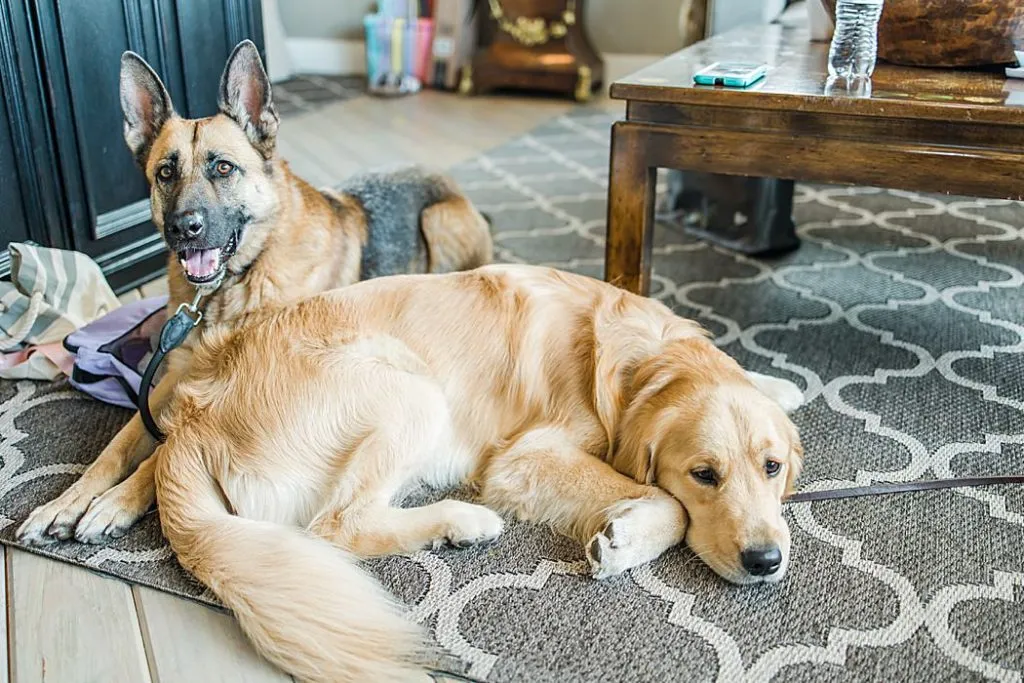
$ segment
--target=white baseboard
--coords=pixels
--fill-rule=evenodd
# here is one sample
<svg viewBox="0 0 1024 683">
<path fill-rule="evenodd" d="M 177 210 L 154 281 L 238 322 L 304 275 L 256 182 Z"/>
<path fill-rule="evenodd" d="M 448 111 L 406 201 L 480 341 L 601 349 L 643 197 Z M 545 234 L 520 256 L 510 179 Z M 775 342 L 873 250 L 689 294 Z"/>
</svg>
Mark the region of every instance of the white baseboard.
<svg viewBox="0 0 1024 683">
<path fill-rule="evenodd" d="M 325 39 L 309 38 L 287 38 L 286 44 L 291 60 L 291 65 L 293 73 L 302 73 L 322 75 L 349 75 L 366 73 L 365 42 L 360 40 Z"/>
</svg>

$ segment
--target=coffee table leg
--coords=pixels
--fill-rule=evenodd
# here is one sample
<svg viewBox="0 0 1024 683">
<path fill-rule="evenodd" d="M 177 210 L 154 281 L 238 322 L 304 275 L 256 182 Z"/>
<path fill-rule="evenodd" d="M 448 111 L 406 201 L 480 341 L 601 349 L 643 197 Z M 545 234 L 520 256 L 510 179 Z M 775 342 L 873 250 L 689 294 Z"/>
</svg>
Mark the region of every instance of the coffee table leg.
<svg viewBox="0 0 1024 683">
<path fill-rule="evenodd" d="M 645 295 L 649 292 L 650 280 L 652 237 L 654 221 L 656 169 L 647 164 L 647 135 L 635 125 L 624 121 L 615 123 L 612 128 L 606 237 L 605 280 L 631 292 Z"/>
</svg>

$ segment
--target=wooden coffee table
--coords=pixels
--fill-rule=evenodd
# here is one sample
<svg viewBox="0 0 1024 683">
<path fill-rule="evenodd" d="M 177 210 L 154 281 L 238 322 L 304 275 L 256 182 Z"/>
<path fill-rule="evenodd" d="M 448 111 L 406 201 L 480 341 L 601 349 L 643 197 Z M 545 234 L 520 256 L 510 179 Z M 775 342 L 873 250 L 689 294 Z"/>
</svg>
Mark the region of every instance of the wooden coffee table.
<svg viewBox="0 0 1024 683">
<path fill-rule="evenodd" d="M 827 93 L 827 44 L 811 43 L 805 30 L 763 25 L 742 28 L 694 45 L 611 85 L 611 97 L 628 101 L 626 118 L 612 126 L 605 279 L 630 291 L 646 294 L 649 288 L 656 168 L 870 186 L 995 198 L 1024 200 L 1024 81 L 1007 79 L 997 72 L 929 70 L 879 64 L 872 78 L 872 94 Z M 694 86 L 691 74 L 716 61 L 765 61 L 772 67 L 765 79 L 746 90 Z"/>
</svg>

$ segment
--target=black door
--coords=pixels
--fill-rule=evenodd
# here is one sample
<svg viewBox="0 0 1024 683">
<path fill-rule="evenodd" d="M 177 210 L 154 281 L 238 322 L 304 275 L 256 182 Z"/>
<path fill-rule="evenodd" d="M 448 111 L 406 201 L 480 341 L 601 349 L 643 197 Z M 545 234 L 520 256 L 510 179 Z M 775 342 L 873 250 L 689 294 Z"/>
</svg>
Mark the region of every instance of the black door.
<svg viewBox="0 0 1024 683">
<path fill-rule="evenodd" d="M 3 218 L 0 222 L 0 275 L 6 275 L 9 270 L 7 243 L 11 241 L 32 241 L 42 245 L 67 246 L 67 225 L 64 218 L 59 177 L 54 168 L 55 153 L 52 144 L 52 132 L 48 120 L 47 95 L 36 48 L 34 25 L 23 0 L 0 0 L 0 206 L 3 210 Z"/>
<path fill-rule="evenodd" d="M 10 55 L 14 64 L 34 59 L 40 67 L 33 78 L 45 88 L 45 111 L 52 159 L 27 171 L 17 159 L 13 173 L 36 176 L 40 185 L 54 184 L 58 189 L 54 210 L 62 221 L 61 235 L 35 239 L 40 243 L 76 249 L 96 259 L 117 291 L 133 287 L 163 272 L 166 252 L 150 220 L 147 186 L 122 140 L 122 120 L 118 92 L 120 53 L 129 49 L 141 54 L 165 81 L 179 114 L 190 117 L 211 115 L 215 112 L 218 80 L 226 59 L 235 43 L 249 37 L 262 49 L 262 19 L 258 0 L 0 0 L 0 6 L 10 2 L 13 12 L 4 14 L 15 27 L 19 20 L 35 28 L 35 49 Z M 39 217 L 26 216 L 23 224 L 4 228 L 4 243 L 41 232 L 33 226 Z M 6 200 L 10 164 L 0 161 Z M 3 32 L 0 28 L 0 66 L 4 61 Z M 0 115 L 18 125 L 9 108 Z M 19 180 L 20 195 L 24 204 L 24 179 Z M 5 141 L 0 131 L 0 147 Z"/>
</svg>

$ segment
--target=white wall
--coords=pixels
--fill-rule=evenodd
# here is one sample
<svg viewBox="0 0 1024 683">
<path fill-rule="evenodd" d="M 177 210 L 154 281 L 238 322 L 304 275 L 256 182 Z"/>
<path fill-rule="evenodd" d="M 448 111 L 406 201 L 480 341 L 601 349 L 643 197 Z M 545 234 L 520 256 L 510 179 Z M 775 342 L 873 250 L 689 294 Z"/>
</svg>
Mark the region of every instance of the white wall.
<svg viewBox="0 0 1024 683">
<path fill-rule="evenodd" d="M 278 0 L 281 19 L 286 33 L 290 38 L 347 39 L 362 39 L 362 19 L 364 15 L 373 11 L 375 4 L 374 0 Z"/>
<path fill-rule="evenodd" d="M 376 0 L 276 0 L 280 27 L 283 31 L 292 73 L 361 73 L 365 71 L 362 22 L 365 15 L 374 9 Z M 680 8 L 685 0 L 585 0 L 587 30 L 597 50 L 604 55 L 663 55 L 685 47 L 680 25 Z M 706 23 L 712 34 L 719 33 L 744 23 L 772 21 L 786 4 L 786 0 L 705 0 L 710 8 Z M 486 0 L 480 0 L 484 12 L 488 10 Z M 274 80 L 283 76 L 279 72 Z"/>
<path fill-rule="evenodd" d="M 587 28 L 596 48 L 603 53 L 648 54 L 666 54 L 682 47 L 678 23 L 681 0 L 586 0 Z M 362 17 L 373 9 L 375 3 L 371 0 L 279 0 L 280 15 L 288 38 L 362 40 Z"/>
</svg>

